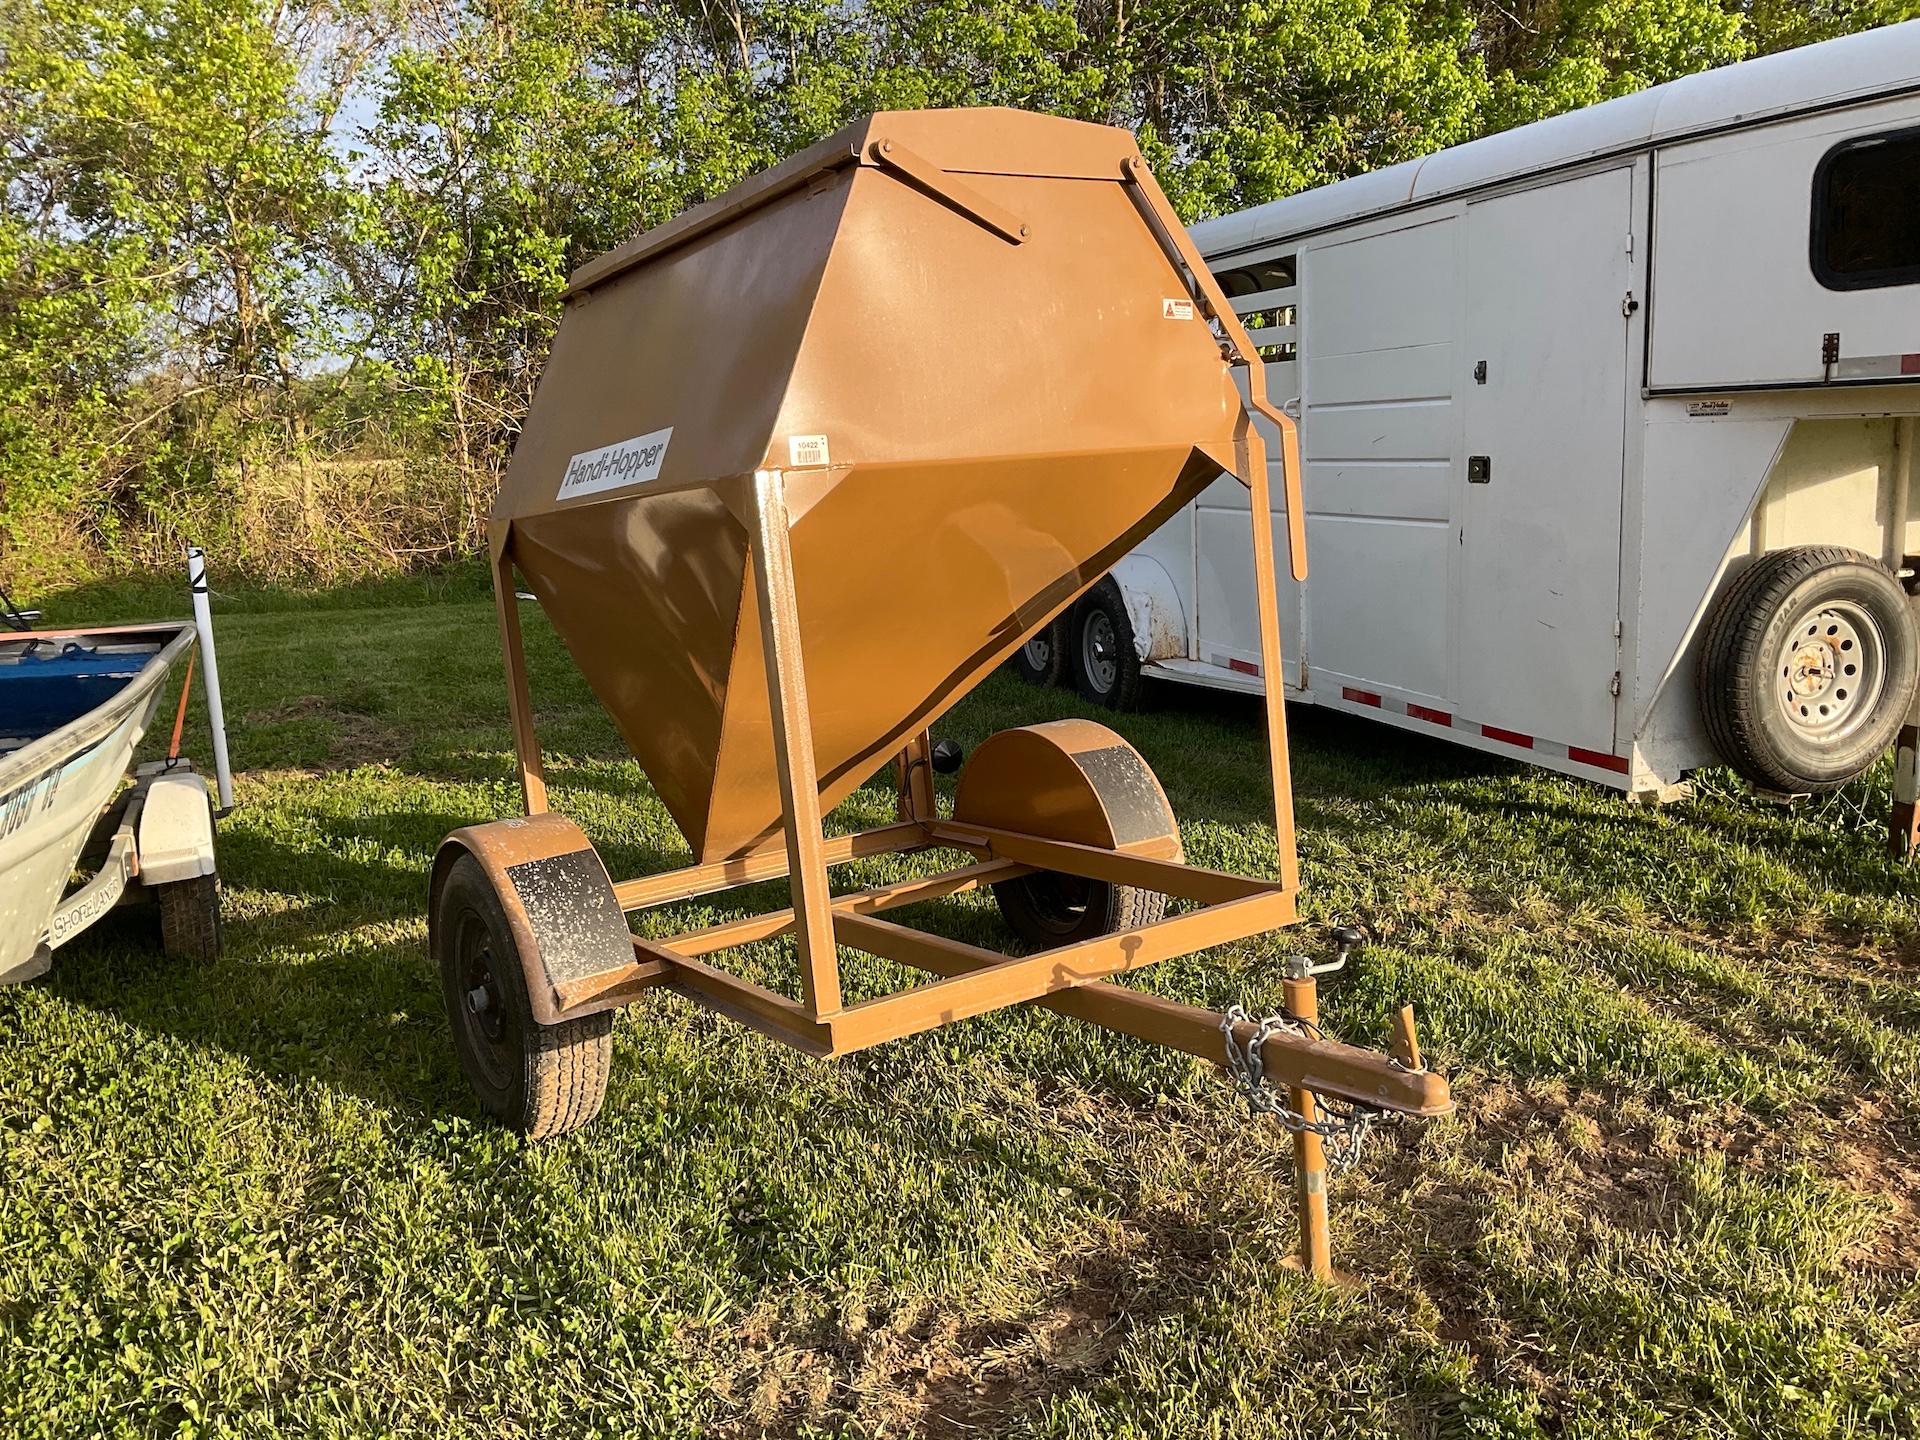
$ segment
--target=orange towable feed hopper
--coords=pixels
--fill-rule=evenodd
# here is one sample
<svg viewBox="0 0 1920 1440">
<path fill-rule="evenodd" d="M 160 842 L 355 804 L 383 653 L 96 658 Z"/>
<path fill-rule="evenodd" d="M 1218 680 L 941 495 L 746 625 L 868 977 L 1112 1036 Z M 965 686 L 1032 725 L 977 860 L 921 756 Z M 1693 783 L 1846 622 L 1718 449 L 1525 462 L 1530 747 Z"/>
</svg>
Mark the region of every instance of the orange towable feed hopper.
<svg viewBox="0 0 1920 1440">
<path fill-rule="evenodd" d="M 490 541 L 526 816 L 455 831 L 433 865 L 430 932 L 464 1069 L 489 1111 L 536 1136 L 590 1120 L 604 1093 L 612 1011 L 662 984 L 792 1045 L 831 1056 L 1029 1000 L 1233 1066 L 1255 1096 L 1261 1073 L 1292 1088 L 1272 1109 L 1315 1156 L 1348 1107 L 1433 1114 L 1450 1107 L 1446 1082 L 1420 1067 L 1409 1020 L 1395 1058 L 1326 1041 L 1312 1024 L 1307 967 L 1289 983 L 1290 1017 L 1256 1024 L 1103 983 L 1107 977 L 1293 922 L 1297 881 L 1280 686 L 1267 699 L 1278 846 L 1277 881 L 1186 867 L 1166 796 L 1140 755 L 1108 728 L 1081 720 L 1023 727 L 991 736 L 966 762 L 950 817 L 937 809 L 930 772 L 960 761 L 927 733 L 939 716 L 1224 469 L 1252 488 L 1252 515 L 1270 514 L 1264 417 L 1279 433 L 1292 570 L 1305 572 L 1293 427 L 1265 398 L 1261 362 L 1124 130 L 1006 110 L 879 113 L 580 268 L 493 517 Z M 548 809 L 521 648 L 515 573 L 536 598 L 692 847 L 692 867 L 614 883 L 579 828 Z M 793 907 L 657 941 L 633 936 L 628 913 L 784 874 Z M 896 925 L 882 911 L 987 885 L 1028 953 L 1009 956 Z M 828 867 L 864 855 L 923 850 L 961 852 L 972 864 L 876 889 L 832 896 Z M 889 760 L 898 767 L 898 822 L 828 840 L 820 818 Z M 727 948 L 783 934 L 796 945 L 801 994 L 779 994 L 708 962 Z M 840 945 L 931 973 L 925 984 L 873 999 L 842 1001 Z M 1272 529 L 1252 526 L 1265 674 L 1279 673 Z M 1166 896 L 1195 903 L 1169 917 Z"/>
</svg>

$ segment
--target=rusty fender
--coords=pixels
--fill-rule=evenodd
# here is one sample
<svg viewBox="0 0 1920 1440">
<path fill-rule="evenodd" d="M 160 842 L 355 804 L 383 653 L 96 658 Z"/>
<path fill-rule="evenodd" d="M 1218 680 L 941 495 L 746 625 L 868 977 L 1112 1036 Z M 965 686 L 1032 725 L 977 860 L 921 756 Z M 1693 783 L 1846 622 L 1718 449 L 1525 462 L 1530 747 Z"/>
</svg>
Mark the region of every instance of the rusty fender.
<svg viewBox="0 0 1920 1440">
<path fill-rule="evenodd" d="M 606 870 L 588 839 L 572 821 L 557 813 L 546 813 L 466 827 L 447 835 L 435 856 L 430 883 L 429 916 L 437 915 L 439 894 L 452 865 L 464 853 L 480 863 L 502 908 L 519 952 L 534 1021 L 545 1026 L 617 1006 L 622 1001 L 611 997 L 561 1009 L 560 990 L 605 972 L 630 969 L 635 959 L 632 938 Z M 442 937 L 429 935 L 433 954 L 441 953 Z"/>
</svg>

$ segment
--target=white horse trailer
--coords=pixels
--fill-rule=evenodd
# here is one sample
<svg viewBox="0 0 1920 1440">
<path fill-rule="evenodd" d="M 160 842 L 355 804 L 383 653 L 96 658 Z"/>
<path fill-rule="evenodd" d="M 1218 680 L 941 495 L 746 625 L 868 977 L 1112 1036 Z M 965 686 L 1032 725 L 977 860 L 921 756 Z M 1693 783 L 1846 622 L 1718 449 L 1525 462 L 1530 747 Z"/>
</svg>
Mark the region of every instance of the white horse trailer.
<svg viewBox="0 0 1920 1440">
<path fill-rule="evenodd" d="M 1901 583 L 1916 563 L 1915 415 L 1920 415 L 1920 21 L 1703 74 L 1193 227 L 1197 246 L 1266 351 L 1269 392 L 1299 418 L 1311 575 L 1281 595 L 1287 687 L 1294 697 L 1647 794 L 1665 790 L 1692 768 L 1725 760 L 1767 790 L 1807 793 L 1837 786 L 1871 764 L 1894 738 L 1916 678 L 1916 630 Z M 1073 674 L 1089 697 L 1124 707 L 1147 676 L 1248 691 L 1261 688 L 1245 487 L 1225 477 L 1134 552 L 1019 660 L 1031 680 Z"/>
</svg>

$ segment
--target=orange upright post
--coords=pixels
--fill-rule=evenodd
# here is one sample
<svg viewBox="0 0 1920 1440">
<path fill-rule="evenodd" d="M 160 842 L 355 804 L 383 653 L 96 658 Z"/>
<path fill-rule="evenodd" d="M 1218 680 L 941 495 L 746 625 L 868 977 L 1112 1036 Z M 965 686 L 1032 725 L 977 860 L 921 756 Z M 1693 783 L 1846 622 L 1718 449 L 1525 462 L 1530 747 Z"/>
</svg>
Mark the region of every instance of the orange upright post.
<svg viewBox="0 0 1920 1440">
<path fill-rule="evenodd" d="M 1309 1128 L 1294 1133 L 1296 1189 L 1300 1228 L 1299 1266 L 1305 1273 L 1327 1282 L 1335 1278 L 1331 1258 L 1327 1163 L 1322 1136 Z M 1317 981 L 1302 962 L 1295 962 L 1300 973 L 1288 975 L 1283 985 L 1287 1010 L 1295 1017 L 1313 1027 L 1318 1025 Z M 1311 1125 L 1322 1117 L 1315 1092 L 1296 1084 L 1289 1091 L 1289 1105 Z"/>
</svg>

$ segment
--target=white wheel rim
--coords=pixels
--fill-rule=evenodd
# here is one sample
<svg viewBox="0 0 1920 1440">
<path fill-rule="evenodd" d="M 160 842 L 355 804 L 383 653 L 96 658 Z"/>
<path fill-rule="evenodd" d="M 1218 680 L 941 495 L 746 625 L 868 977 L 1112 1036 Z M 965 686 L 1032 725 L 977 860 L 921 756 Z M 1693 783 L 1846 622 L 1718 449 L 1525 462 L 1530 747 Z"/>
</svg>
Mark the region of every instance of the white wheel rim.
<svg viewBox="0 0 1920 1440">
<path fill-rule="evenodd" d="M 1111 620 L 1103 611 L 1095 610 L 1090 614 L 1082 632 L 1082 661 L 1087 674 L 1097 690 L 1104 693 L 1113 689 L 1118 677 L 1116 638 Z"/>
<path fill-rule="evenodd" d="M 1825 744 L 1840 743 L 1858 731 L 1876 710 L 1886 683 L 1885 640 L 1879 625 L 1863 607 L 1851 601 L 1829 601 L 1812 607 L 1788 627 L 1773 669 L 1774 692 L 1789 723 L 1803 737 Z"/>
</svg>

